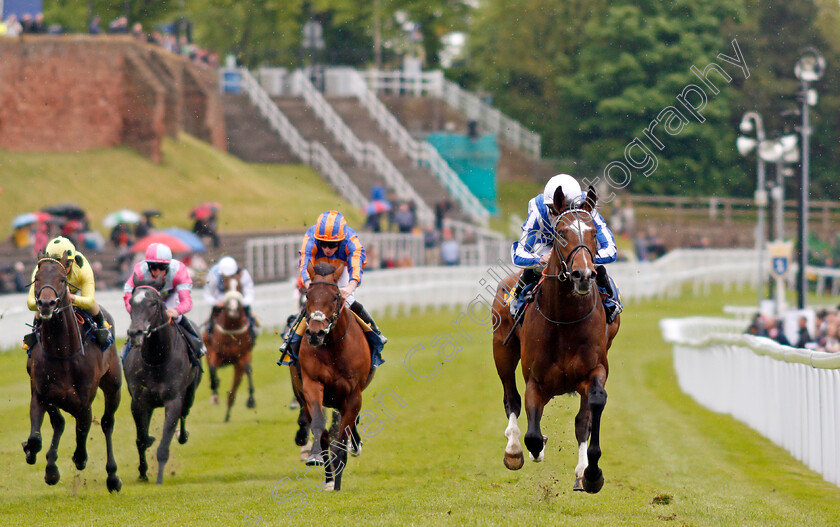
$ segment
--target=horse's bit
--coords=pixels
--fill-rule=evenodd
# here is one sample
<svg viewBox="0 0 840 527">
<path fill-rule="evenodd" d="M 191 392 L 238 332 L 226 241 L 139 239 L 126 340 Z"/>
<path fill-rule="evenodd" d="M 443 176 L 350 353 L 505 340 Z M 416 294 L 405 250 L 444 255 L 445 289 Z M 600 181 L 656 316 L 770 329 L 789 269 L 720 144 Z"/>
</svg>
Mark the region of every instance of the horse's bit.
<svg viewBox="0 0 840 527">
<path fill-rule="evenodd" d="M 167 314 L 166 321 L 158 326 L 151 328 L 146 329 L 143 333 L 144 338 L 148 338 L 152 334 L 164 328 L 171 323 L 171 319 Z M 150 286 L 140 286 L 134 289 L 147 289 L 151 290 L 155 292 L 159 298 L 161 297 L 160 292 L 156 289 Z"/>
</svg>

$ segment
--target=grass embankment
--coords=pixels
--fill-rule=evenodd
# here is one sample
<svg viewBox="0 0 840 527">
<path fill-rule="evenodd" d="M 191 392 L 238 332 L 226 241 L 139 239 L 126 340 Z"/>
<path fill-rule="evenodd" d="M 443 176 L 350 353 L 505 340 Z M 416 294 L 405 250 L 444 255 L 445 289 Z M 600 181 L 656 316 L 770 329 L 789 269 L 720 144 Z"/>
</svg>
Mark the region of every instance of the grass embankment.
<svg viewBox="0 0 840 527">
<path fill-rule="evenodd" d="M 492 525 L 526 523 L 545 525 L 836 525 L 840 518 L 840 490 L 741 423 L 699 407 L 677 388 L 669 347 L 661 340 L 657 322 L 663 317 L 693 314 L 720 314 L 723 303 L 751 303 L 753 292 L 723 294 L 719 289 L 708 298 L 659 301 L 627 306 L 618 338 L 610 354 L 609 397 L 603 420 L 602 443 L 606 483 L 600 495 L 571 492 L 577 453 L 572 426 L 579 399 L 561 396 L 547 407 L 542 430 L 550 437 L 545 463 L 527 462 L 522 471 L 508 472 L 502 465 L 506 421 L 487 328 L 462 320 L 464 337 L 449 325 L 457 313 L 447 312 L 380 321 L 391 340 L 384 354 L 388 360 L 365 395 L 364 407 L 378 415 L 368 429 L 382 428 L 379 434 L 366 440 L 361 458 L 351 458 L 341 493 L 318 493 L 296 478 L 305 472 L 292 441 L 296 414 L 285 408 L 291 397 L 287 370 L 275 367 L 277 337 L 261 336 L 255 359 L 257 409 L 245 410 L 242 390 L 230 423 L 223 423 L 224 407 L 210 407 L 208 381 L 204 379 L 188 423 L 191 435 L 188 445 L 173 445 L 164 486 L 138 483 L 134 428 L 126 392 L 117 416 L 115 450 L 124 487 L 120 495 L 108 495 L 104 482 L 104 440 L 97 426 L 90 432 L 88 469 L 78 473 L 70 462 L 75 440 L 70 419 L 58 454 L 62 480 L 55 488 L 43 484 L 44 452 L 34 467 L 25 464 L 19 442 L 27 437 L 29 392 L 22 351 L 0 354 L 0 464 L 0 525 L 142 525 L 176 524 L 343 525 Z M 447 330 L 462 347 L 430 382 L 417 382 L 404 370 L 404 354 L 418 344 L 426 347 L 411 360 L 417 374 L 431 374 L 436 362 L 434 336 Z M 379 408 L 371 398 L 390 389 L 403 403 L 385 395 Z M 156 414 L 152 433 L 159 438 L 162 417 Z M 150 451 L 150 474 L 156 471 L 155 446 Z M 314 468 L 307 471 L 313 486 L 321 481 Z M 231 371 L 222 374 L 222 390 L 229 388 Z M 101 415 L 101 396 L 96 403 L 95 415 Z M 451 357 L 456 352 L 450 347 L 440 355 Z M 45 422 L 45 444 L 52 433 Z"/>
<path fill-rule="evenodd" d="M 344 211 L 351 225 L 361 225 L 364 215 L 338 196 L 314 171 L 303 165 L 275 165 L 246 163 L 186 134 L 177 141 L 165 138 L 163 146 L 164 162 L 155 164 L 127 148 L 104 149 L 79 153 L 49 153 L 27 154 L 2 152 L 0 187 L 0 232 L 10 230 L 10 223 L 16 215 L 66 201 L 75 202 L 89 213 L 92 228 L 103 230 L 101 222 L 108 213 L 124 208 L 136 210 L 159 209 L 164 215 L 155 222 L 160 226 L 192 227 L 188 212 L 202 201 L 217 201 L 223 206 L 218 220 L 220 231 L 246 231 L 301 230 L 311 225 L 322 210 L 335 209 Z"/>
</svg>

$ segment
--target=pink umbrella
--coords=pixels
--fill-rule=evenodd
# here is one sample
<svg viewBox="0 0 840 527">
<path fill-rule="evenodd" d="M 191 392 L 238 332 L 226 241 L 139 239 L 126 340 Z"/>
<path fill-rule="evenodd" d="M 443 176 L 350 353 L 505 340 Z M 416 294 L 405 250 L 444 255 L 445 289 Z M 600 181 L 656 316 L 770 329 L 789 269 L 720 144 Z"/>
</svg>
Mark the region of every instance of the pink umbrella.
<svg viewBox="0 0 840 527">
<path fill-rule="evenodd" d="M 192 252 L 192 249 L 188 245 L 178 238 L 170 234 L 162 232 L 157 232 L 138 240 L 131 248 L 131 252 L 143 252 L 153 243 L 162 243 L 170 247 L 173 253 L 186 252 Z"/>
</svg>

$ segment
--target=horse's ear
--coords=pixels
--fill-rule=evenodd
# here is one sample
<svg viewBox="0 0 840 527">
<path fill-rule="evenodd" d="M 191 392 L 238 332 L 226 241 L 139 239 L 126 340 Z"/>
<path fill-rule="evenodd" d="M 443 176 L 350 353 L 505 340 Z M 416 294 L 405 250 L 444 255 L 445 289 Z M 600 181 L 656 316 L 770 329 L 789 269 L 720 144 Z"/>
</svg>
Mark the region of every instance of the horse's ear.
<svg viewBox="0 0 840 527">
<path fill-rule="evenodd" d="M 68 269 L 69 265 L 69 250 L 62 255 L 62 256 L 60 260 L 61 263 L 65 269 Z"/>
<path fill-rule="evenodd" d="M 37 255 L 37 259 L 40 260 L 48 256 L 45 250 L 41 249 L 38 253 Z"/>
<path fill-rule="evenodd" d="M 310 280 L 314 280 L 315 276 L 315 268 L 314 263 L 311 259 L 307 267 L 307 273 L 310 279 Z"/>
<path fill-rule="evenodd" d="M 554 193 L 553 200 L 553 204 L 554 208 L 558 213 L 564 210 L 566 205 L 565 200 L 565 195 L 561 186 L 558 186 Z"/>
<path fill-rule="evenodd" d="M 332 273 L 332 276 L 335 282 L 339 282 L 338 281 L 346 267 L 345 263 L 342 261 L 336 266 L 336 270 Z"/>
<path fill-rule="evenodd" d="M 582 208 L 588 212 L 591 213 L 596 210 L 598 197 L 594 186 L 590 185 L 586 193 L 586 198 Z"/>
</svg>

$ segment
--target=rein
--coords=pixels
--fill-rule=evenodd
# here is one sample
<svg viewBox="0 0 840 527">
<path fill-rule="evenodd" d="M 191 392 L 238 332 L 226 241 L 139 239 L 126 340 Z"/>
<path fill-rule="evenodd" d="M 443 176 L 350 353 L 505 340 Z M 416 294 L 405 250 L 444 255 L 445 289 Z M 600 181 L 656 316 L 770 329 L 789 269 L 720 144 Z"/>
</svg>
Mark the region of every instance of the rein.
<svg viewBox="0 0 840 527">
<path fill-rule="evenodd" d="M 154 333 L 164 328 L 172 323 L 172 319 L 166 314 L 166 321 L 163 323 L 153 328 L 149 328 L 143 332 L 144 338 L 147 338 Z M 161 297 L 160 292 L 156 289 L 150 286 L 139 286 L 134 289 L 140 289 L 142 288 L 149 289 L 155 292 L 160 299 Z"/>
<path fill-rule="evenodd" d="M 584 250 L 587 252 L 594 263 L 595 257 L 593 251 L 585 244 L 579 244 L 572 249 L 565 259 L 564 259 L 554 243 L 552 243 L 552 251 L 559 261 L 561 269 L 559 273 L 553 274 L 542 273 L 544 278 L 556 279 L 562 282 L 571 280 L 571 273 L 570 268 L 574 261 L 575 257 L 579 251 Z M 581 322 L 590 317 L 594 311 L 597 305 L 597 301 L 593 303 L 592 307 L 583 317 L 570 321 L 557 321 L 550 318 L 539 308 L 539 294 L 536 294 L 534 300 L 536 311 L 547 321 L 556 325 L 569 325 Z M 560 219 L 564 215 L 577 210 L 573 209 L 560 214 L 557 219 L 553 224 L 553 228 L 559 223 Z"/>
<path fill-rule="evenodd" d="M 328 336 L 338 320 L 343 309 L 344 304 L 341 298 L 340 287 L 335 283 L 323 281 L 314 281 L 310 282 L 310 286 L 315 285 L 328 285 L 334 287 L 338 290 L 336 297 L 336 308 L 333 312 L 332 316 L 328 319 L 328 323 L 324 333 Z M 329 344 L 334 344 L 343 340 L 347 335 L 349 331 L 349 323 L 344 334 L 339 339 L 330 341 Z M 312 314 L 307 314 L 306 316 L 307 324 L 311 320 Z"/>
<path fill-rule="evenodd" d="M 63 291 L 60 295 L 56 288 L 49 284 L 43 286 L 35 292 L 36 299 L 40 298 L 41 292 L 45 289 L 49 289 L 53 291 L 56 296 L 57 304 L 61 304 L 68 292 L 69 288 L 66 276 L 66 268 L 62 262 L 54 258 L 47 257 L 39 259 L 38 266 L 40 268 L 41 263 L 48 261 L 58 264 L 62 268 L 63 276 L 61 281 L 64 285 Z M 74 315 L 73 320 L 76 326 L 79 344 L 78 350 L 66 357 L 57 356 L 49 353 L 42 343 L 42 348 L 45 355 L 51 359 L 56 360 L 68 360 L 79 354 L 84 355 L 84 344 L 82 338 L 82 333 L 78 325 L 78 321 Z M 59 314 L 73 307 L 71 302 L 68 304 L 53 310 L 53 315 Z M 42 334 L 44 330 L 42 321 L 41 328 Z"/>
</svg>

